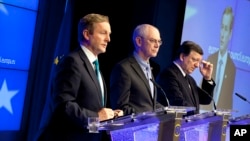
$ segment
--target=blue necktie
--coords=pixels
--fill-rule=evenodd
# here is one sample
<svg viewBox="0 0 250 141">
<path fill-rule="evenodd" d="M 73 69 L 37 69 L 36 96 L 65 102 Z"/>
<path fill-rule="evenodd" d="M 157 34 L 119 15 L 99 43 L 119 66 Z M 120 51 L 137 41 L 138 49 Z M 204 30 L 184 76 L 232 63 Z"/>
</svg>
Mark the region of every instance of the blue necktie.
<svg viewBox="0 0 250 141">
<path fill-rule="evenodd" d="M 222 68 L 223 62 L 221 59 L 219 62 L 219 66 L 218 71 L 216 75 L 216 83 L 217 85 L 215 89 L 215 96 L 214 94 L 215 99 L 215 103 L 217 104 L 219 100 L 220 90 L 219 92 L 220 82 L 220 77 L 222 73 L 221 70 L 222 72 L 221 66 Z"/>
<path fill-rule="evenodd" d="M 102 80 L 99 68 L 99 63 L 97 59 L 93 62 L 93 63 L 95 67 L 95 71 L 100 85 L 102 96 L 102 103 L 104 106 L 104 93 Z"/>
<path fill-rule="evenodd" d="M 154 96 L 154 85 L 150 79 L 152 79 L 152 75 L 151 71 L 150 66 L 147 66 L 146 68 L 147 78 L 149 82 L 151 93 L 152 99 Z"/>
</svg>

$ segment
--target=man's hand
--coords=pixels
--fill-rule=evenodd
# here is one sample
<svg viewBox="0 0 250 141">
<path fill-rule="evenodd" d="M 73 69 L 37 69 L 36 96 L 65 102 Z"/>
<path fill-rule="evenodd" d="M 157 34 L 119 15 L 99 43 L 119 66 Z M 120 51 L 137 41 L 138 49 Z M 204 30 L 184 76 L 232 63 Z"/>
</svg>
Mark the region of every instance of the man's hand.
<svg viewBox="0 0 250 141">
<path fill-rule="evenodd" d="M 106 120 L 114 118 L 114 111 L 112 109 L 108 108 L 102 108 L 98 113 L 98 114 L 100 121 Z"/>
<path fill-rule="evenodd" d="M 212 79 L 213 65 L 212 63 L 211 65 L 211 63 L 204 60 L 202 60 L 199 68 L 201 73 L 203 76 L 205 80 L 211 80 Z"/>
<path fill-rule="evenodd" d="M 120 116 L 123 116 L 124 114 L 122 110 L 117 109 L 115 110 L 114 111 L 114 118 L 116 118 Z"/>
</svg>

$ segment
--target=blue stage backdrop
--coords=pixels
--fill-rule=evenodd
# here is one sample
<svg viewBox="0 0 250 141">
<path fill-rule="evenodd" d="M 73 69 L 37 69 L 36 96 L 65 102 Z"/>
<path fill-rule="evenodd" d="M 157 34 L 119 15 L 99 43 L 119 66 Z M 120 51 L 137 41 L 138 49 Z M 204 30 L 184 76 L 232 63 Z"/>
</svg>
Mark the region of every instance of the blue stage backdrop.
<svg viewBox="0 0 250 141">
<path fill-rule="evenodd" d="M 38 0 L 0 0 L 0 65 L 0 116 L 0 131 L 4 131 L 19 130 L 21 125 L 24 101 L 26 92 L 26 87 L 28 76 L 29 71 L 33 40 L 37 14 Z"/>
</svg>

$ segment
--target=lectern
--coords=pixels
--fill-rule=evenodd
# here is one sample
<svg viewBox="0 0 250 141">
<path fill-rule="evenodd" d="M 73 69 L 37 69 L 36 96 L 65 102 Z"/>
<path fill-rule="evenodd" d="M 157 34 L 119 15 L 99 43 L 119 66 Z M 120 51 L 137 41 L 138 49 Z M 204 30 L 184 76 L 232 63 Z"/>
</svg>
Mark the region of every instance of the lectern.
<svg viewBox="0 0 250 141">
<path fill-rule="evenodd" d="M 180 137 L 180 130 L 183 118 L 183 117 L 186 113 L 190 111 L 194 111 L 196 109 L 193 107 L 186 107 L 172 106 L 170 107 L 160 108 L 153 112 L 145 112 L 122 117 L 115 119 L 102 122 L 100 124 L 99 130 L 105 130 L 109 132 L 111 136 L 112 141 L 167 141 L 179 141 Z"/>
<path fill-rule="evenodd" d="M 228 119 L 229 115 L 224 112 L 213 111 L 201 114 L 190 116 L 185 116 L 189 111 L 193 111 L 196 109 L 193 107 L 186 107 L 172 106 L 159 109 L 153 112 L 145 112 L 137 114 L 133 114 L 128 116 L 120 117 L 119 118 L 101 122 L 100 125 L 99 130 L 105 130 L 110 133 L 112 141 L 202 141 L 225 141 L 225 136 Z"/>
<path fill-rule="evenodd" d="M 182 131 L 181 140 L 186 141 L 225 141 L 227 132 L 226 132 L 228 124 L 229 119 L 231 116 L 231 111 L 227 110 L 214 110 L 216 111 L 206 112 L 204 113 L 191 116 L 185 117 L 182 124 Z"/>
</svg>

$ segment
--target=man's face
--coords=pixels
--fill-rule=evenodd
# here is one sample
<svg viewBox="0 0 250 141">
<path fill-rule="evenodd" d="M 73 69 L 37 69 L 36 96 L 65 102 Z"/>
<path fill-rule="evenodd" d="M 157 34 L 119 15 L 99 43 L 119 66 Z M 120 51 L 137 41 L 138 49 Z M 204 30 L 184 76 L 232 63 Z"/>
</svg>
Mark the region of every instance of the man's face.
<svg viewBox="0 0 250 141">
<path fill-rule="evenodd" d="M 231 30 L 230 26 L 232 18 L 229 14 L 225 14 L 227 15 L 223 15 L 221 26 L 220 37 L 220 50 L 222 51 L 226 51 L 228 46 L 228 43 L 231 37 Z"/>
<path fill-rule="evenodd" d="M 140 48 L 141 48 L 141 52 L 142 52 L 144 57 L 147 58 L 156 57 L 158 53 L 160 47 L 162 43 L 160 36 L 160 35 L 159 31 L 153 28 L 148 29 L 150 30 L 148 35 L 144 37 L 140 37 L 142 41 Z"/>
<path fill-rule="evenodd" d="M 96 55 L 97 55 L 101 53 L 105 53 L 106 51 L 107 46 L 110 41 L 111 28 L 109 23 L 107 22 L 103 22 L 99 23 L 95 23 L 94 26 L 93 33 L 91 34 L 89 34 L 89 42 L 90 50 Z"/>
<path fill-rule="evenodd" d="M 197 68 L 198 68 L 202 60 L 202 55 L 201 55 L 198 53 L 194 51 L 191 51 L 189 55 L 187 56 L 186 56 L 183 54 L 181 54 L 181 59 L 182 63 L 181 66 L 185 73 L 190 74 Z"/>
</svg>

